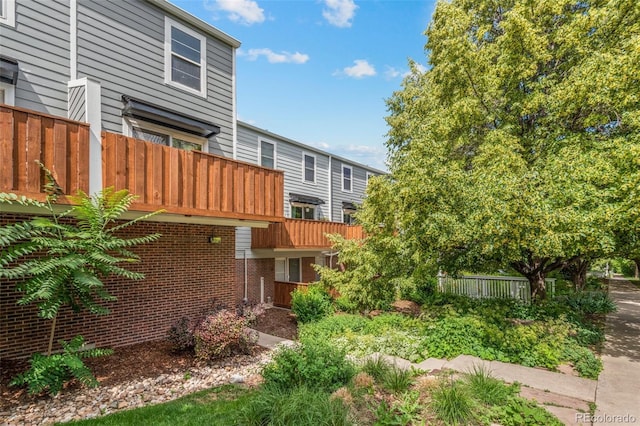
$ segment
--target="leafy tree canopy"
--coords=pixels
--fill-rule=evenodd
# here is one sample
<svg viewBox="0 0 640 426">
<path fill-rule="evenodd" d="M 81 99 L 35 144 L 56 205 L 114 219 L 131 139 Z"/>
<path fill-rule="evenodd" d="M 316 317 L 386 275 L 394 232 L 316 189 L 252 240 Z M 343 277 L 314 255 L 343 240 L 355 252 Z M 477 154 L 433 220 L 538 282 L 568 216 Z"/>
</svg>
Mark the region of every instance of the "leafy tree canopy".
<svg viewBox="0 0 640 426">
<path fill-rule="evenodd" d="M 638 231 L 638 202 L 640 131 L 640 4 L 635 0 L 590 1 L 562 0 L 454 0 L 439 2 L 427 32 L 428 71 L 423 72 L 412 62 L 413 72 L 387 102 L 389 110 L 389 163 L 394 187 L 383 204 L 396 206 L 399 234 L 417 256 L 450 272 L 509 265 L 529 278 L 534 296 L 545 297 L 544 275 L 578 257 L 598 257 L 616 250 L 616 232 Z"/>
</svg>

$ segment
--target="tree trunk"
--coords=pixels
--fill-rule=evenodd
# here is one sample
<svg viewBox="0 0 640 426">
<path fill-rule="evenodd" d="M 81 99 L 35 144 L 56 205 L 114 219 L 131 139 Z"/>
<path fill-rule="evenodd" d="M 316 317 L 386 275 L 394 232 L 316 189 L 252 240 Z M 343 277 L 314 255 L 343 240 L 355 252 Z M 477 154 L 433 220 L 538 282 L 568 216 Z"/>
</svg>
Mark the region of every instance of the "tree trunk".
<svg viewBox="0 0 640 426">
<path fill-rule="evenodd" d="M 55 316 L 52 321 L 50 333 L 50 335 L 48 347 L 47 356 L 51 356 L 52 352 L 53 343 L 55 331 L 56 323 L 57 316 Z"/>
<path fill-rule="evenodd" d="M 636 279 L 640 279 L 640 258 L 635 258 L 633 260 L 635 264 L 635 269 L 634 278 Z"/>
<path fill-rule="evenodd" d="M 574 285 L 574 289 L 578 292 L 583 290 L 585 286 L 588 268 L 590 263 L 589 260 L 584 260 L 579 258 L 574 261 L 572 267 L 573 265 L 572 276 L 572 281 Z"/>
<path fill-rule="evenodd" d="M 546 274 L 541 270 L 539 270 L 525 277 L 529 280 L 531 291 L 531 301 L 535 302 L 546 299 L 547 293 L 545 278 L 546 278 Z"/>
</svg>

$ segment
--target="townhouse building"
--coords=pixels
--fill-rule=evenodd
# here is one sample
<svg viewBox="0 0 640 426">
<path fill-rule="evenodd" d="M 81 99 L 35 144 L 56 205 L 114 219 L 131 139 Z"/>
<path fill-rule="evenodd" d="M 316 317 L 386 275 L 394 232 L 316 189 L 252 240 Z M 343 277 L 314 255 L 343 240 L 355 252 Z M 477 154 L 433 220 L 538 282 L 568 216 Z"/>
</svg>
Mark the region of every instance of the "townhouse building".
<svg viewBox="0 0 640 426">
<path fill-rule="evenodd" d="M 82 190 L 90 194 L 109 186 L 128 190 L 138 197 L 126 217 L 133 218 L 162 208 L 166 212 L 129 229 L 132 235 L 161 233 L 160 241 L 137 248 L 142 261 L 132 268 L 147 277 L 141 283 L 108 278 L 105 285 L 119 301 L 106 303 L 112 314 L 102 317 L 65 311 L 59 316 L 56 339 L 67 339 L 81 333 L 90 344 L 114 347 L 163 338 L 172 322 L 184 316 L 194 316 L 214 304 L 234 305 L 244 298 L 257 301 L 275 296 L 275 281 L 312 281 L 307 263 L 320 261 L 329 247 L 323 232 L 349 232 L 350 210 L 362 199 L 367 173 L 381 173 L 236 120 L 235 67 L 239 41 L 165 0 L 0 0 L 0 162 L 0 190 L 43 200 L 42 173 L 35 160 L 50 168 L 66 195 Z M 19 306 L 15 282 L 0 279 L 0 358 L 22 356 L 42 350 L 50 323 L 37 317 L 35 306 Z M 0 205 L 0 225 L 17 222 L 39 212 L 18 205 Z M 296 237 L 285 242 L 283 232 Z M 71 202 L 62 196 L 62 204 Z"/>
</svg>

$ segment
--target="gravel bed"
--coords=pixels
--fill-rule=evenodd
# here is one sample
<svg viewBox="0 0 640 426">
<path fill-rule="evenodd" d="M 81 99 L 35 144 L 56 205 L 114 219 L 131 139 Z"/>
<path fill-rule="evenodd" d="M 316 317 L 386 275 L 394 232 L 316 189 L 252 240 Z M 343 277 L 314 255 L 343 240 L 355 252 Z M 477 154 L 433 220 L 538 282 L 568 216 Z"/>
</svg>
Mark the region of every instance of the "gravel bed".
<svg viewBox="0 0 640 426">
<path fill-rule="evenodd" d="M 11 412 L 0 412 L 0 425 L 5 426 L 23 425 L 28 426 L 45 425 L 97 417 L 119 411 L 170 401 L 191 393 L 232 382 L 255 380 L 262 366 L 270 360 L 272 351 L 265 351 L 255 356 L 242 355 L 223 360 L 209 366 L 191 368 L 187 371 L 169 374 L 163 374 L 154 378 L 147 378 L 105 387 L 101 386 L 93 389 L 85 388 L 70 392 L 63 392 L 51 398 L 34 403 L 10 408 Z"/>
</svg>

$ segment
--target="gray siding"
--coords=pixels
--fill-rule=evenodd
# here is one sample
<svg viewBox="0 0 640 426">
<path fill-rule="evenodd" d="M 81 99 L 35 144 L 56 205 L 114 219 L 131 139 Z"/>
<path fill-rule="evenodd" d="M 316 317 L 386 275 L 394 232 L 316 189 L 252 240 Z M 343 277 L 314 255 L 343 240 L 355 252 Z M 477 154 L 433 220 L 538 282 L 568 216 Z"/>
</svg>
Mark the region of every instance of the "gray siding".
<svg viewBox="0 0 640 426">
<path fill-rule="evenodd" d="M 69 99 L 68 103 L 69 107 L 69 118 L 76 121 L 86 121 L 86 109 L 85 100 L 86 90 L 85 86 L 78 86 L 69 88 Z"/>
<path fill-rule="evenodd" d="M 328 182 L 329 174 L 328 170 L 329 160 L 328 154 L 316 151 L 312 147 L 308 149 L 271 134 L 262 133 L 252 128 L 245 127 L 240 122 L 238 125 L 237 158 L 239 160 L 258 164 L 258 141 L 262 138 L 276 144 L 276 169 L 284 171 L 284 210 L 286 218 L 291 216 L 289 194 L 294 193 L 317 197 L 324 200 L 326 204 L 317 206 L 316 218 L 329 217 L 329 193 Z M 316 183 L 303 182 L 303 153 L 311 154 L 316 157 Z"/>
<path fill-rule="evenodd" d="M 343 222 L 342 202 L 348 202 L 356 204 L 361 204 L 366 192 L 366 175 L 369 170 L 357 164 L 351 163 L 338 159 L 332 159 L 332 178 L 333 200 L 332 212 L 334 222 Z M 343 165 L 352 167 L 352 192 L 347 192 L 342 190 L 342 181 L 343 177 L 342 173 Z"/>
<path fill-rule="evenodd" d="M 78 78 L 90 75 L 102 83 L 102 120 L 104 130 L 119 133 L 123 132 L 121 96 L 126 95 L 213 123 L 221 127 L 221 133 L 210 139 L 209 152 L 228 156 L 233 156 L 233 96 L 232 89 L 234 48 L 216 39 L 207 35 L 207 96 L 204 98 L 164 83 L 164 36 L 165 12 L 145 2 L 132 0 L 106 1 L 82 1 L 78 2 Z M 187 23 L 171 18 L 175 21 L 189 27 Z"/>
<path fill-rule="evenodd" d="M 0 54 L 19 60 L 19 72 L 15 96 L 15 105 L 21 107 L 59 116 L 67 117 L 67 104 L 68 100 L 67 85 L 69 78 L 70 51 L 69 34 L 69 0 L 31 0 L 27 1 L 16 1 L 16 28 L 0 24 Z"/>
</svg>

